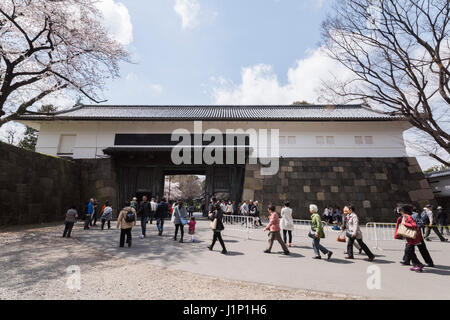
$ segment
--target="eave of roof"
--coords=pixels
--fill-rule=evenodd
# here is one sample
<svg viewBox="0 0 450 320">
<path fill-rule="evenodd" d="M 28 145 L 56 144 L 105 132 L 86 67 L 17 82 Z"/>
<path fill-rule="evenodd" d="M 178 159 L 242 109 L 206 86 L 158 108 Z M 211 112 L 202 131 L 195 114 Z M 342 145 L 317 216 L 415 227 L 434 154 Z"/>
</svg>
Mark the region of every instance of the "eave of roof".
<svg viewBox="0 0 450 320">
<path fill-rule="evenodd" d="M 307 105 L 251 106 L 247 105 L 243 106 L 115 106 L 99 105 L 97 106 L 80 106 L 48 115 L 36 115 L 30 114 L 21 116 L 19 120 L 26 121 L 121 121 L 128 120 L 151 121 L 225 121 L 405 121 L 404 117 L 383 114 L 359 105 Z"/>
</svg>

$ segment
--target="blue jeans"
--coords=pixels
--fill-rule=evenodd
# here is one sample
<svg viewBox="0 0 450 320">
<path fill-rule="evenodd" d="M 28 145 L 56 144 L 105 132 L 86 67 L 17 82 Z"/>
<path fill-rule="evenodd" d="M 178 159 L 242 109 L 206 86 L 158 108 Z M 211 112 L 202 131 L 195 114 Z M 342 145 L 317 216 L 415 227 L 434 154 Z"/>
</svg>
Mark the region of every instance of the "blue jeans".
<svg viewBox="0 0 450 320">
<path fill-rule="evenodd" d="M 157 227 L 158 231 L 162 233 L 163 232 L 164 220 L 163 218 L 158 218 L 157 221 Z"/>
<path fill-rule="evenodd" d="M 148 217 L 142 216 L 141 218 L 141 222 L 142 236 L 143 234 L 145 238 L 146 232 L 146 226 L 148 219 Z"/>
<path fill-rule="evenodd" d="M 323 254 L 327 255 L 329 251 L 324 247 L 320 244 L 320 238 L 314 238 L 312 243 L 314 251 L 316 255 L 316 256 L 320 256 L 320 254 L 319 249 Z"/>
</svg>

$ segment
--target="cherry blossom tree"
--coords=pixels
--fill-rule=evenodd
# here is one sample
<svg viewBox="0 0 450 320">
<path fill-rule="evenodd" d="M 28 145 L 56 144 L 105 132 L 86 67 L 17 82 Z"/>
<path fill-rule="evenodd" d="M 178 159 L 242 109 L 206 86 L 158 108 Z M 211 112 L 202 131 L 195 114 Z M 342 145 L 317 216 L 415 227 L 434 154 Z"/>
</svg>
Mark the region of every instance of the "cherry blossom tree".
<svg viewBox="0 0 450 320">
<path fill-rule="evenodd" d="M 19 117 L 26 113 L 32 113 L 34 105 L 47 97 L 59 93 L 75 92 L 84 96 L 96 103 L 101 102 L 100 94 L 107 79 L 119 77 L 119 61 L 127 61 L 128 55 L 124 47 L 111 37 L 104 24 L 102 15 L 96 6 L 97 0 L 1 0 L 0 5 L 0 126 Z"/>
<path fill-rule="evenodd" d="M 334 9 L 322 24 L 322 32 L 324 45 L 330 57 L 349 70 L 352 75 L 349 79 L 341 79 L 336 76 L 334 80 L 326 83 L 324 92 L 333 100 L 338 99 L 344 102 L 361 102 L 374 110 L 384 113 L 404 116 L 417 131 L 420 137 L 415 140 L 415 149 L 420 148 L 422 152 L 445 165 L 450 166 L 450 16 L 450 2 L 446 0 L 336 0 Z"/>
</svg>

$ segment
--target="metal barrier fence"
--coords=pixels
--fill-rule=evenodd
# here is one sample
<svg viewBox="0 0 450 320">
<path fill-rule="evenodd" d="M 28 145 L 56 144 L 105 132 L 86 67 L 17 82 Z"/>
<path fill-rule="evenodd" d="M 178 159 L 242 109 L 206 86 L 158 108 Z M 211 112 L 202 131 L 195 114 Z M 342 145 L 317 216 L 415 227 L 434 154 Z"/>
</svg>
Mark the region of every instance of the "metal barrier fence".
<svg viewBox="0 0 450 320">
<path fill-rule="evenodd" d="M 397 240 L 394 238 L 395 234 L 396 223 L 381 223 L 371 222 L 366 224 L 366 238 L 369 240 L 375 241 L 376 245 L 374 249 L 383 250 L 380 246 L 380 241 L 392 241 Z"/>
<path fill-rule="evenodd" d="M 246 233 L 246 239 L 249 240 L 250 238 L 250 233 L 254 232 L 259 226 L 259 222 L 257 218 L 249 216 L 229 215 L 223 215 L 223 222 L 226 226 L 226 230 L 239 231 Z M 298 237 L 303 237 L 307 238 L 309 233 L 311 229 L 312 221 L 310 220 L 297 220 L 293 220 L 294 225 L 293 236 Z M 325 235 L 327 238 L 330 227 L 326 222 L 322 221 Z M 268 221 L 263 221 L 266 223 Z"/>
<path fill-rule="evenodd" d="M 298 220 L 294 219 L 293 221 L 294 223 L 294 227 L 293 236 L 300 237 L 308 237 L 308 235 L 311 229 L 312 221 L 310 220 Z M 322 221 L 322 223 L 324 231 L 326 238 L 328 235 L 328 225 L 326 222 Z"/>
<path fill-rule="evenodd" d="M 250 233 L 254 231 L 257 227 L 257 223 L 259 226 L 259 224 L 258 220 L 254 217 L 249 216 L 229 215 L 224 215 L 222 220 L 224 225 L 226 226 L 226 230 L 238 231 L 245 232 L 246 236 L 246 239 L 249 240 L 250 238 Z"/>
</svg>

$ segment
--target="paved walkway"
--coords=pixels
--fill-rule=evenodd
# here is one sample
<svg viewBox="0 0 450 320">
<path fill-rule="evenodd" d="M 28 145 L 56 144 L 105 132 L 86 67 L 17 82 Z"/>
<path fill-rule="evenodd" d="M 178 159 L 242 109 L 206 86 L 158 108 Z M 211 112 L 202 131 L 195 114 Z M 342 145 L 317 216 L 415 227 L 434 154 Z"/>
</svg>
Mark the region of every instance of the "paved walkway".
<svg viewBox="0 0 450 320">
<path fill-rule="evenodd" d="M 76 230 L 75 237 L 89 247 L 119 258 L 132 259 L 141 262 L 147 262 L 150 272 L 153 265 L 173 270 L 182 270 L 200 274 L 234 280 L 240 280 L 293 288 L 374 298 L 417 299 L 450 299 L 450 244 L 436 241 L 426 243 L 437 267 L 425 269 L 423 273 L 410 272 L 409 268 L 399 264 L 404 252 L 404 242 L 398 241 L 382 242 L 383 251 L 373 250 L 377 258 L 372 264 L 365 260 L 365 256 L 356 254 L 353 261 L 344 260 L 345 245 L 336 241 L 337 233 L 331 232 L 328 238 L 323 240 L 322 244 L 335 253 L 330 261 L 312 259 L 313 254 L 310 238 L 294 238 L 294 245 L 289 256 L 278 254 L 277 250 L 282 250 L 276 242 L 272 254 L 263 254 L 268 236 L 261 228 L 252 232 L 250 240 L 246 240 L 242 232 L 225 230 L 223 234 L 229 254 L 225 256 L 220 253 L 220 243 L 216 244 L 213 253 L 205 247 L 210 244 L 212 234 L 207 221 L 198 221 L 197 226 L 196 243 L 189 243 L 187 231 L 184 236 L 185 243 L 176 242 L 172 240 L 174 228 L 170 221 L 166 221 L 165 230 L 163 237 L 157 236 L 156 225 L 147 224 L 147 239 L 139 239 L 140 231 L 139 223 L 133 230 L 133 248 L 118 248 L 119 230 L 105 230 L 93 229 L 88 231 Z M 381 277 L 381 289 L 368 289 L 367 283 L 373 266 L 377 266 Z M 370 248 L 374 247 L 374 242 L 367 241 Z"/>
</svg>

